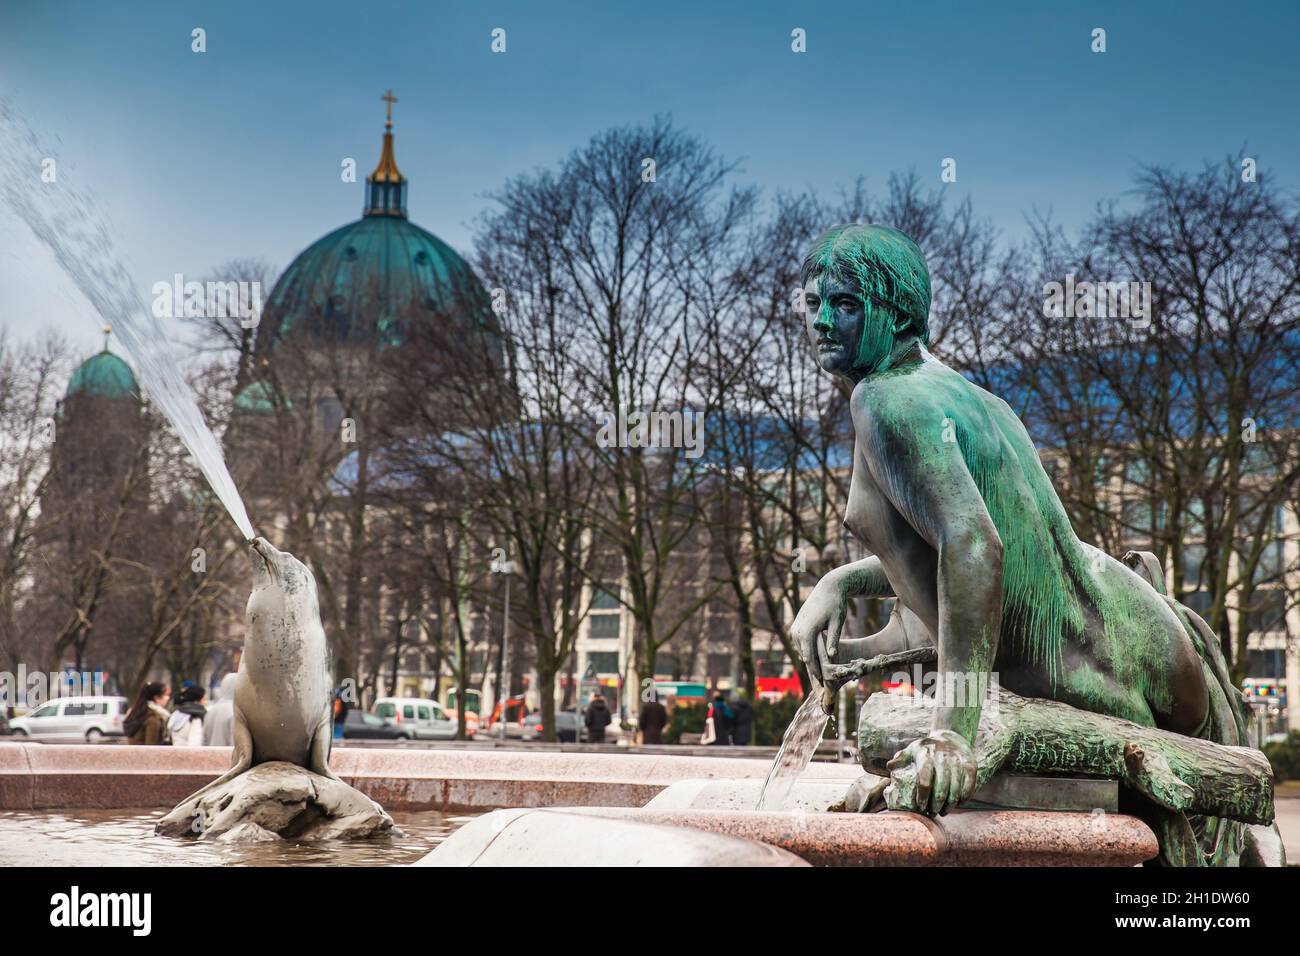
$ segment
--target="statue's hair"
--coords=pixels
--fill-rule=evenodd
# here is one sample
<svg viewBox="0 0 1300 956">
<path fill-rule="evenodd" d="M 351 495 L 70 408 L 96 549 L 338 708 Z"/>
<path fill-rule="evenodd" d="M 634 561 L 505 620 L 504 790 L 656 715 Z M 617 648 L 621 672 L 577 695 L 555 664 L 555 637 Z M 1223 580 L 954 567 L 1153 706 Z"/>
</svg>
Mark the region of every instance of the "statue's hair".
<svg viewBox="0 0 1300 956">
<path fill-rule="evenodd" d="M 917 244 L 905 234 L 888 226 L 850 223 L 833 226 L 818 238 L 802 264 L 800 275 L 801 284 L 805 284 L 814 276 L 828 274 L 839 280 L 849 277 L 855 279 L 865 296 L 889 307 L 895 313 L 891 324 L 895 333 L 910 328 L 924 344 L 928 344 L 931 289 L 930 277 L 924 256 Z"/>
</svg>

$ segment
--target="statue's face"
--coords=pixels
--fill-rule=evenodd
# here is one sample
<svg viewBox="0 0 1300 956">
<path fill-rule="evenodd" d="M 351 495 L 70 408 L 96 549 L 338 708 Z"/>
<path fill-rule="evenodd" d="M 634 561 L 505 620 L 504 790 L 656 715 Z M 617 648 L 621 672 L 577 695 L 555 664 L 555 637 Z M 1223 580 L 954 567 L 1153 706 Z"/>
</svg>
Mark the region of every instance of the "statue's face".
<svg viewBox="0 0 1300 956">
<path fill-rule="evenodd" d="M 803 290 L 807 331 L 821 368 L 829 373 L 852 378 L 859 343 L 862 337 L 865 318 L 864 301 L 857 283 L 853 279 L 838 280 L 824 274 L 810 278 Z"/>
</svg>

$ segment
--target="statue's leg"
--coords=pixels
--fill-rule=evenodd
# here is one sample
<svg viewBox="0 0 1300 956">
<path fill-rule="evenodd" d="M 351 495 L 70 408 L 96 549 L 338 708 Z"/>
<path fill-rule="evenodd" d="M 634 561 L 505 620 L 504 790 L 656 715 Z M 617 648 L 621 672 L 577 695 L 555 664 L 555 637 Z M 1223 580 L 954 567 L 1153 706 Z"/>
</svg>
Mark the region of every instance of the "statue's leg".
<svg viewBox="0 0 1300 956">
<path fill-rule="evenodd" d="M 1246 827 L 1245 840 L 1240 862 L 1243 867 L 1286 867 L 1286 854 L 1281 835 L 1276 823 L 1268 826 L 1260 825 L 1251 825 Z"/>
<path fill-rule="evenodd" d="M 844 663 L 907 650 L 930 643 L 928 635 L 916 633 L 923 629 L 918 620 L 910 629 L 904 617 L 905 612 L 896 607 L 885 626 L 874 634 L 858 639 L 841 639 L 836 662 Z M 875 812 L 885 809 L 883 793 L 890 781 L 889 775 L 865 773 L 850 785 L 844 797 L 827 809 L 843 812 Z"/>
<path fill-rule="evenodd" d="M 1235 820 L 1177 813 L 1185 819 L 1195 839 L 1189 842 L 1184 837 L 1186 830 L 1174 820 L 1164 828 L 1156 827 L 1162 850 L 1157 862 L 1164 865 L 1251 866 L 1281 865 L 1285 856 L 1276 826 L 1250 825 Z M 1165 601 L 1177 617 L 1185 638 L 1196 654 L 1200 681 L 1191 681 L 1185 667 L 1179 678 L 1186 688 L 1196 687 L 1205 699 L 1204 716 L 1196 728 L 1177 728 L 1189 736 L 1225 745 L 1245 745 L 1245 720 L 1240 695 L 1232 683 L 1216 637 L 1205 622 L 1195 612 L 1165 595 Z"/>
<path fill-rule="evenodd" d="M 844 664 L 885 654 L 894 653 L 934 643 L 928 634 L 917 633 L 924 630 L 918 619 L 909 612 L 896 606 L 889 619 L 879 631 L 861 638 L 841 638 L 833 664 Z"/>
</svg>

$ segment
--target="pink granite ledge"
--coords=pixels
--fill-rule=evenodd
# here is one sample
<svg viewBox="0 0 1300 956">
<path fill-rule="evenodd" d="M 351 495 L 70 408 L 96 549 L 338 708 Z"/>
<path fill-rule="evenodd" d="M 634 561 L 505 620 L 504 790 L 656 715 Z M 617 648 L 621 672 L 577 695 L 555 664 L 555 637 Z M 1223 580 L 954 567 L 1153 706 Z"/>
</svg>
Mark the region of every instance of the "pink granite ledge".
<svg viewBox="0 0 1300 956">
<path fill-rule="evenodd" d="M 595 754 L 491 750 L 469 751 L 337 748 L 330 757 L 333 771 L 390 810 L 560 806 L 641 806 L 670 784 L 687 779 L 765 778 L 770 763 L 756 759 L 627 754 Z M 223 772 L 229 766 L 230 748 L 137 747 L 0 742 L 0 810 L 172 806 Z M 862 771 L 852 765 L 817 764 L 805 779 L 842 781 L 845 786 Z"/>
<path fill-rule="evenodd" d="M 784 849 L 818 866 L 1134 866 L 1157 855 L 1157 841 L 1151 830 L 1141 821 L 1127 815 L 1032 811 L 955 811 L 936 820 L 912 813 L 888 812 L 869 814 L 803 813 L 725 810 L 656 810 L 637 808 L 576 808 L 569 812 L 610 816 L 647 823 L 693 828 L 760 841 Z"/>
</svg>

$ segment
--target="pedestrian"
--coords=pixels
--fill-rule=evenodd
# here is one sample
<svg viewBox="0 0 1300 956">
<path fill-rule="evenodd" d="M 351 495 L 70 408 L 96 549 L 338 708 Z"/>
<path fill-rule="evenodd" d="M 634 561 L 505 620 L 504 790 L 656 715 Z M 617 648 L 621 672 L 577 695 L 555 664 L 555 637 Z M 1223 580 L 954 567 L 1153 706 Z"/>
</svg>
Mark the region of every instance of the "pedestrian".
<svg viewBox="0 0 1300 956">
<path fill-rule="evenodd" d="M 341 689 L 335 696 L 333 703 L 333 739 L 343 739 L 347 716 L 351 708 Z"/>
<path fill-rule="evenodd" d="M 712 745 L 730 745 L 734 719 L 734 714 L 728 705 L 722 692 L 718 690 L 711 704 L 707 716 L 713 720 L 715 738 Z"/>
<path fill-rule="evenodd" d="M 177 708 L 169 717 L 168 728 L 173 744 L 179 746 L 203 746 L 203 726 L 206 709 L 204 702 L 207 694 L 202 687 L 191 682 L 182 688 L 177 697 Z"/>
<path fill-rule="evenodd" d="M 590 742 L 599 743 L 605 742 L 605 729 L 612 721 L 612 714 L 604 697 L 598 692 L 593 696 L 588 704 L 585 719 L 585 724 Z"/>
<path fill-rule="evenodd" d="M 638 728 L 641 734 L 643 744 L 657 745 L 662 743 L 662 735 L 669 722 L 667 709 L 655 696 L 643 704 L 638 717 Z"/>
<path fill-rule="evenodd" d="M 734 717 L 733 742 L 739 746 L 746 746 L 751 743 L 754 718 L 754 710 L 744 690 L 737 690 L 733 695 L 732 706 Z"/>
<path fill-rule="evenodd" d="M 134 745 L 166 745 L 171 743 L 167 727 L 170 716 L 166 708 L 171 696 L 169 687 L 160 682 L 146 682 L 142 686 L 133 705 L 124 720 L 124 731 L 128 738 L 128 743 Z"/>
<path fill-rule="evenodd" d="M 216 700 L 208 709 L 203 721 L 203 745 L 208 746 L 233 746 L 232 730 L 233 722 L 234 691 L 237 678 L 237 673 L 228 673 L 222 680 L 216 692 Z"/>
</svg>

